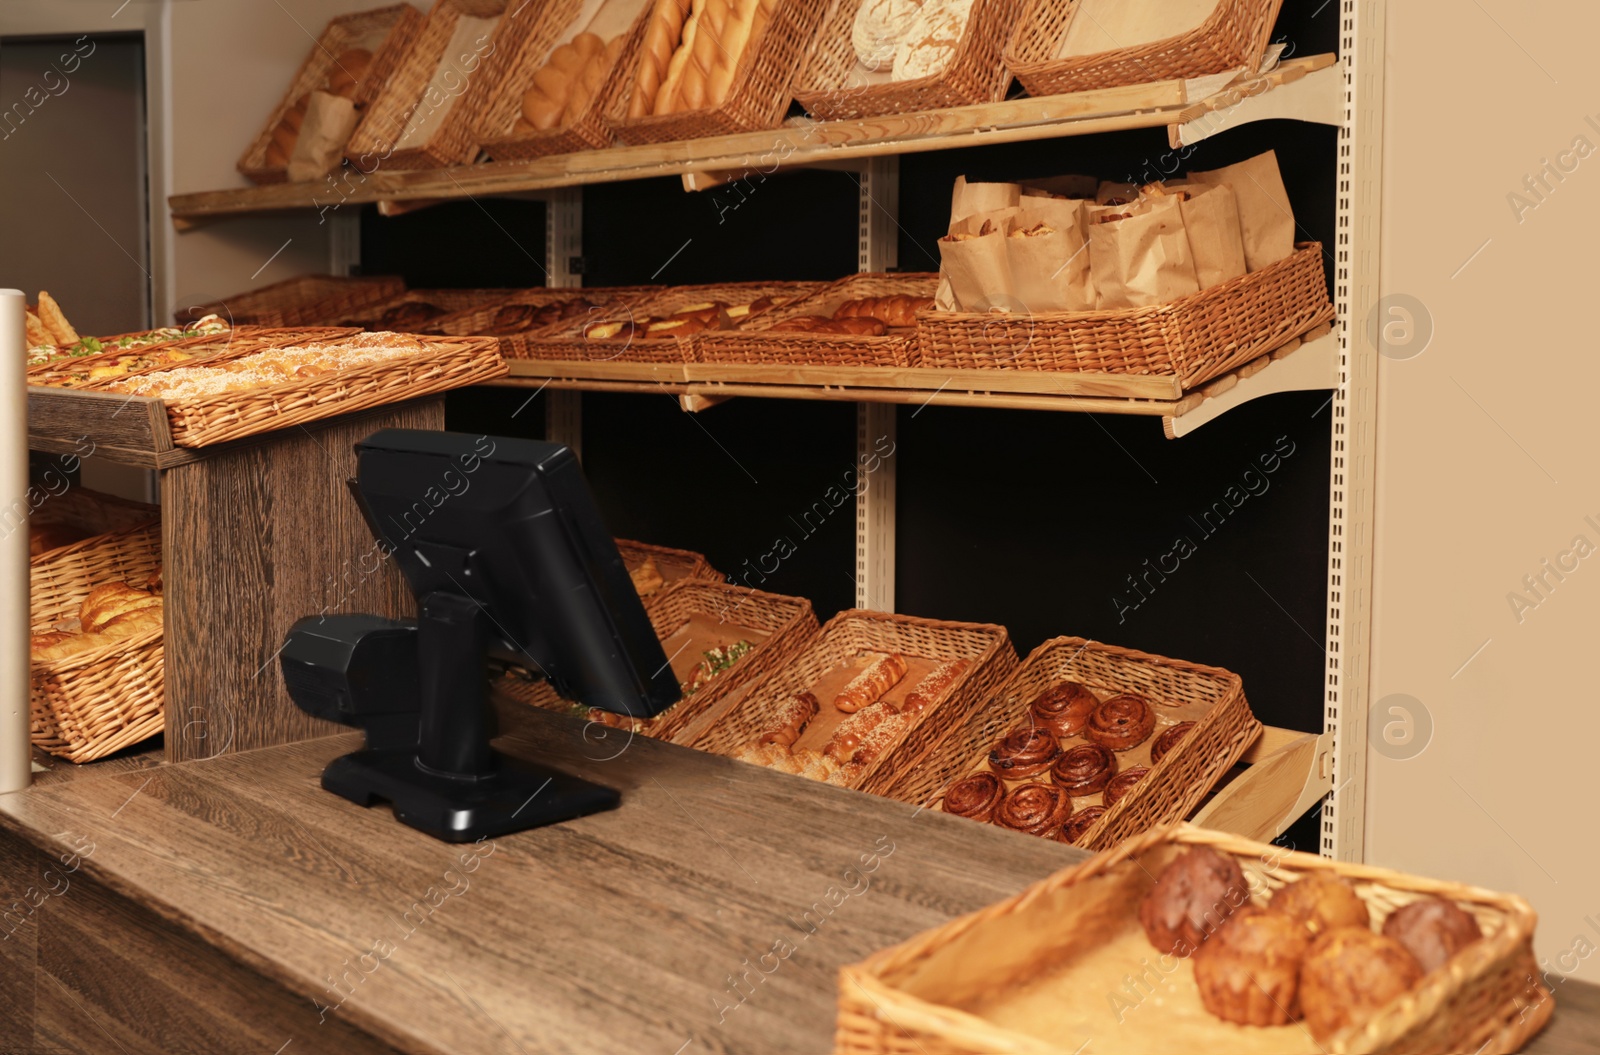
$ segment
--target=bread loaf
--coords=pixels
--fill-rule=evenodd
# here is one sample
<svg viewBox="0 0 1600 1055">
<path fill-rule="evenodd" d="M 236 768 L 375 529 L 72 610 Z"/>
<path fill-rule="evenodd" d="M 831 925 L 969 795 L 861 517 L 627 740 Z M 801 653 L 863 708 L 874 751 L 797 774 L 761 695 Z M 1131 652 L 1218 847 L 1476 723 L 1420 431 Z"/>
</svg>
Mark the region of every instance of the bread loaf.
<svg viewBox="0 0 1600 1055">
<path fill-rule="evenodd" d="M 671 61 L 684 33 L 686 19 L 690 13 L 690 0 L 656 0 L 641 44 L 628 111 L 629 118 L 637 118 L 653 113 L 662 88 L 667 78 Z"/>
<path fill-rule="evenodd" d="M 298 98 L 293 105 L 285 111 L 278 124 L 274 129 L 265 153 L 265 163 L 273 167 L 286 166 L 298 140 L 299 134 L 308 106 L 310 97 L 309 93 Z"/>
<path fill-rule="evenodd" d="M 906 33 L 922 6 L 922 0 L 863 0 L 852 23 L 851 40 L 858 59 L 869 71 L 886 72 L 891 69 L 897 45 Z"/>
<path fill-rule="evenodd" d="M 926 0 L 896 46 L 892 62 L 891 79 L 898 82 L 939 75 L 948 67 L 965 32 L 973 0 Z"/>
<path fill-rule="evenodd" d="M 744 56 L 752 41 L 758 38 L 771 16 L 776 0 L 736 0 L 733 16 L 721 36 L 721 46 L 716 65 L 710 76 L 707 93 L 709 106 L 720 106 L 726 101 L 736 75 L 744 65 Z"/>
<path fill-rule="evenodd" d="M 835 320 L 857 317 L 875 318 L 888 327 L 913 327 L 916 323 L 916 311 L 932 309 L 934 298 L 900 294 L 881 297 L 865 298 L 846 302 L 836 309 L 833 316 Z"/>
</svg>

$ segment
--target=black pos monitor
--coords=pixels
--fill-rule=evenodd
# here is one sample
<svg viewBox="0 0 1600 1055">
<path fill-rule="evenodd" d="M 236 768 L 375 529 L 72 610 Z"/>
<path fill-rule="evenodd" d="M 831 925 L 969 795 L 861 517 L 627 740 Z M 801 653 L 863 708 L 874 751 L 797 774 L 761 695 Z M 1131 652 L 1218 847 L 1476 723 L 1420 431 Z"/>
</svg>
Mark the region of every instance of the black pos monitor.
<svg viewBox="0 0 1600 1055">
<path fill-rule="evenodd" d="M 358 466 L 351 488 L 377 540 L 377 553 L 396 561 L 418 601 L 416 622 L 361 615 L 323 615 L 300 619 L 291 630 L 280 658 L 286 685 L 296 704 L 311 714 L 365 729 L 366 748 L 332 761 L 323 774 L 322 787 L 364 806 L 379 798 L 391 802 L 396 819 L 449 842 L 469 841 L 553 823 L 616 806 L 618 792 L 490 749 L 492 718 L 487 699 L 486 656 L 497 654 L 543 674 L 563 697 L 638 718 L 655 715 L 678 700 L 681 691 L 572 452 L 563 446 L 535 441 L 410 430 L 383 430 L 357 444 Z"/>
</svg>

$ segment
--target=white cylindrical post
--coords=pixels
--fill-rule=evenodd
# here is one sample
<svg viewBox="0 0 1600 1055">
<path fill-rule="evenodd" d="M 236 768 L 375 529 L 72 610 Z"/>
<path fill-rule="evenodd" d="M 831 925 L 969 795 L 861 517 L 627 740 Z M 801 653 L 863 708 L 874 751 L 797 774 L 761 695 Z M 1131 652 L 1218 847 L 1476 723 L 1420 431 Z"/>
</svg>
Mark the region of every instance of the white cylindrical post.
<svg viewBox="0 0 1600 1055">
<path fill-rule="evenodd" d="M 32 779 L 29 719 L 30 677 L 29 633 L 30 623 L 28 515 L 28 452 L 27 442 L 25 295 L 18 290 L 0 290 L 0 504 L 0 576 L 0 793 L 26 788 Z"/>
</svg>

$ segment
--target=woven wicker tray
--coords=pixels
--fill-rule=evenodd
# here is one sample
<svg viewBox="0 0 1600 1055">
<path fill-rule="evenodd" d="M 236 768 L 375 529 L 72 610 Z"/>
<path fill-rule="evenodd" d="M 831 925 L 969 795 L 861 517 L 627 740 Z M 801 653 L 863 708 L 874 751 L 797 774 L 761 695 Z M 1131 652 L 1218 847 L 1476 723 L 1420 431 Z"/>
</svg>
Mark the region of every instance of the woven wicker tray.
<svg viewBox="0 0 1600 1055">
<path fill-rule="evenodd" d="M 748 639 L 756 647 L 693 694 L 649 720 L 609 716 L 606 725 L 614 723 L 623 732 L 688 743 L 679 735 L 689 728 L 716 721 L 725 710 L 743 696 L 743 690 L 763 676 L 790 663 L 816 634 L 817 622 L 809 600 L 767 593 L 701 579 L 680 579 L 646 600 L 646 611 L 681 684 L 701 661 L 705 650 Z M 509 696 L 548 710 L 588 713 L 586 709 L 560 698 L 544 680 L 529 681 L 511 674 L 497 684 Z M 586 731 L 587 740 L 609 739 L 600 729 Z"/>
<path fill-rule="evenodd" d="M 683 579 L 722 583 L 726 581 L 724 576 L 713 568 L 705 556 L 693 551 L 678 549 L 618 538 L 615 542 L 626 567 L 630 574 L 649 561 L 653 561 L 667 587 Z M 652 593 L 641 593 L 647 602 Z"/>
<path fill-rule="evenodd" d="M 771 18 L 759 34 L 750 39 L 722 106 L 631 119 L 627 115 L 640 53 L 636 50 L 633 63 L 622 70 L 623 84 L 605 114 L 605 122 L 620 141 L 632 145 L 673 142 L 777 127 L 782 121 L 792 97 L 791 83 L 798 72 L 806 67 L 828 0 L 777 0 Z"/>
<path fill-rule="evenodd" d="M 735 756 L 765 731 L 775 715 L 792 695 L 810 690 L 817 695 L 822 708 L 794 747 L 821 750 L 844 717 L 831 702 L 857 672 L 849 665 L 863 652 L 898 652 L 906 659 L 909 672 L 884 698 L 897 707 L 924 676 L 945 660 L 965 658 L 970 664 L 941 700 L 926 708 L 898 743 L 891 745 L 845 786 L 880 794 L 921 765 L 924 754 L 985 702 L 1016 666 L 1016 656 L 1005 628 L 994 624 L 955 622 L 852 609 L 835 615 L 793 661 L 758 684 L 722 720 L 696 737 L 691 746 L 716 754 Z"/>
<path fill-rule="evenodd" d="M 385 330 L 418 333 L 435 333 L 441 321 L 481 307 L 486 304 L 503 299 L 516 291 L 512 289 L 500 288 L 496 289 L 411 289 L 378 303 L 361 307 L 337 320 L 329 320 L 332 324 L 376 330 Z M 396 326 L 385 324 L 384 319 L 385 314 L 410 304 L 427 304 L 443 309 L 443 313 L 417 326 Z"/>
<path fill-rule="evenodd" d="M 502 354 L 506 354 L 505 347 L 511 337 L 529 337 L 570 327 L 572 319 L 508 333 L 500 332 L 494 324 L 500 309 L 520 305 L 538 308 L 553 304 L 581 299 L 599 308 L 615 308 L 635 300 L 642 295 L 659 292 L 660 286 L 639 286 L 635 287 L 538 287 L 516 290 L 501 298 L 434 320 L 434 326 L 441 333 L 456 336 L 494 336 L 502 339 Z M 586 312 L 586 319 L 599 317 L 599 312 Z"/>
<path fill-rule="evenodd" d="M 918 314 L 916 365 L 923 367 L 1114 373 L 1173 376 L 1187 389 L 1244 364 L 1333 317 L 1319 243 L 1303 243 L 1283 261 L 1166 304 L 1108 311 L 1033 314 L 926 312 Z"/>
<path fill-rule="evenodd" d="M 1150 764 L 1150 747 L 1162 730 L 1185 720 L 1196 726 L 1081 837 L 1076 845 L 1097 851 L 1156 826 L 1184 819 L 1238 760 L 1262 729 L 1246 702 L 1239 677 L 1225 670 L 1064 636 L 1043 643 L 1030 654 L 989 701 L 927 753 L 916 772 L 904 775 L 884 792 L 889 797 L 937 809 L 947 788 L 961 778 L 988 770 L 986 758 L 994 743 L 1012 729 L 1029 724 L 1028 707 L 1039 694 L 1063 680 L 1084 684 L 1103 700 L 1124 691 L 1142 695 L 1156 708 L 1158 726 L 1149 738 L 1132 750 L 1117 753 L 1119 772 Z M 1103 802 L 1098 794 L 1074 801 L 1074 811 Z M 1007 789 L 1031 782 L 1049 783 L 1047 773 L 1029 780 L 1007 781 Z M 1064 748 L 1084 742 L 1080 736 L 1063 741 Z"/>
<path fill-rule="evenodd" d="M 281 327 L 323 324 L 325 320 L 395 296 L 405 290 L 404 280 L 393 276 L 349 278 L 321 275 L 302 275 L 208 304 L 180 309 L 175 316 L 179 326 L 215 313 L 235 326 L 247 324 L 270 327 Z"/>
<path fill-rule="evenodd" d="M 542 67 L 552 47 L 533 52 L 532 37 L 525 40 L 521 52 L 508 67 L 501 88 L 480 117 L 475 133 L 483 151 L 494 161 L 521 160 L 611 146 L 615 139 L 603 116 L 614 106 L 617 95 L 626 92 L 653 5 L 647 1 L 627 32 L 622 48 L 603 84 L 576 119 L 561 126 L 545 130 L 515 131 L 514 125 L 521 112 L 521 99 L 532 85 L 533 75 Z M 569 38 L 585 28 L 570 22 L 557 39 Z"/>
<path fill-rule="evenodd" d="M 402 58 L 407 53 L 422 25 L 422 14 L 408 3 L 345 15 L 332 19 L 317 40 L 282 99 L 272 112 L 263 128 L 237 163 L 238 171 L 253 182 L 260 184 L 281 183 L 287 180 L 286 167 L 267 165 L 265 153 L 284 114 L 298 99 L 325 83 L 339 55 L 365 38 L 378 32 L 384 33 L 381 45 L 372 50 L 372 59 L 365 76 L 358 85 L 352 100 L 360 111 L 377 96 Z"/>
<path fill-rule="evenodd" d="M 966 26 L 948 66 L 938 74 L 898 82 L 866 83 L 852 40 L 852 25 L 863 0 L 843 0 L 832 8 L 821 28 L 809 66 L 795 82 L 794 94 L 807 111 L 819 119 L 863 119 L 881 115 L 923 111 L 1001 101 L 1011 80 L 1001 52 L 1021 13 L 1023 0 L 974 0 Z"/>
<path fill-rule="evenodd" d="M 163 634 L 157 629 L 60 660 L 32 662 L 30 678 L 31 739 L 37 747 L 76 763 L 100 758 L 161 732 L 164 724 Z M 145 582 L 161 571 L 160 524 L 149 522 L 44 553 L 30 561 L 30 619 L 36 633 L 75 617 L 84 598 L 94 587 L 115 581 Z"/>
<path fill-rule="evenodd" d="M 352 335 L 360 331 L 349 327 L 270 327 L 240 326 L 228 331 L 142 346 L 136 349 L 122 349 L 74 359 L 60 360 L 34 368 L 28 373 L 27 384 L 34 386 L 68 388 L 91 388 L 119 381 L 151 371 L 173 367 L 199 365 L 209 360 L 298 343 L 335 339 Z M 127 366 L 123 373 L 90 376 L 96 368 L 123 365 Z M 171 352 L 181 353 L 185 359 L 168 358 Z"/>
<path fill-rule="evenodd" d="M 695 342 L 695 362 L 710 364 L 732 363 L 789 366 L 910 366 L 914 329 L 894 330 L 880 337 L 772 331 L 773 324 L 804 315 L 831 315 L 840 305 L 851 300 L 900 294 L 933 297 L 940 279 L 936 273 L 895 274 L 865 273 L 847 276 L 816 291 L 793 304 L 771 310 L 734 331 L 710 331 L 699 334 Z"/>
<path fill-rule="evenodd" d="M 1468 886 L 1340 862 L 1183 825 L 1154 829 L 1088 861 L 1049 877 L 1005 901 L 952 921 L 841 970 L 835 1052 L 839 1055 L 1063 1055 L 1088 1050 L 1104 1055 L 1133 1052 L 1227 1052 L 1231 1055 L 1385 1055 L 1471 1052 L 1492 1055 L 1517 1051 L 1549 1020 L 1554 1000 L 1539 980 L 1531 944 L 1536 917 L 1522 898 Z M 1398 906 L 1429 894 L 1453 900 L 1475 916 L 1484 935 L 1362 1026 L 1349 1029 L 1320 1046 L 1299 1026 L 1267 1028 L 1230 1025 L 1202 1009 L 1188 959 L 1169 970 L 1146 940 L 1136 918 L 1137 904 L 1166 863 L 1186 846 L 1209 846 L 1238 860 L 1258 904 L 1288 882 L 1321 871 L 1352 881 L 1378 926 Z M 1166 983 L 1132 988 L 1155 964 Z"/>
<path fill-rule="evenodd" d="M 1042 96 L 1177 79 L 1186 79 L 1243 68 L 1255 70 L 1269 41 L 1282 0 L 1219 0 L 1211 15 L 1195 29 L 1147 44 L 1094 54 L 1057 58 L 1073 19 L 1082 5 L 1081 0 L 1034 0 L 1019 20 L 1005 50 L 1004 61 L 1032 95 Z"/>
</svg>

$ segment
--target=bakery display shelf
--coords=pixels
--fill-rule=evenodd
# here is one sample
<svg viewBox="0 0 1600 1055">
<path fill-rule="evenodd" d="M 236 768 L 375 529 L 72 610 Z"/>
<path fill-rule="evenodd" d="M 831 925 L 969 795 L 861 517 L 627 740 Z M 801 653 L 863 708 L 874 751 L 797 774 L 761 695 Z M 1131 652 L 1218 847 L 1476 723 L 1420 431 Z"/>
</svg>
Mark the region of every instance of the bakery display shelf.
<svg viewBox="0 0 1600 1055">
<path fill-rule="evenodd" d="M 1222 114 L 1215 121 L 1231 126 L 1253 118 L 1256 101 L 1337 63 L 1332 54 L 1292 59 L 1268 72 L 1231 80 L 1227 76 L 1165 81 L 1075 93 L 862 119 L 820 122 L 793 118 L 778 129 L 640 146 L 621 146 L 527 160 L 410 171 L 381 168 L 363 177 L 352 175 L 336 193 L 324 184 L 276 184 L 173 195 L 169 200 L 174 224 L 180 229 L 210 218 L 306 208 L 320 209 L 370 202 L 456 199 L 688 173 L 771 174 L 776 168 L 1141 128 L 1173 127 L 1197 122 L 1208 113 Z M 1316 90 L 1343 103 L 1342 77 L 1317 78 Z M 1322 120 L 1333 106 L 1319 96 L 1306 102 L 1306 120 Z"/>
<path fill-rule="evenodd" d="M 508 360 L 509 374 L 490 384 L 514 387 L 663 394 L 677 397 L 685 410 L 700 411 L 734 397 L 777 398 L 895 404 L 957 406 L 1119 414 L 1160 417 L 1168 439 L 1184 436 L 1236 406 L 1264 396 L 1284 392 L 1337 388 L 1339 344 L 1330 324 L 1325 324 L 1193 390 L 1183 391 L 1172 379 L 1119 375 L 874 367 L 788 368 L 726 364 L 649 364 Z"/>
</svg>

